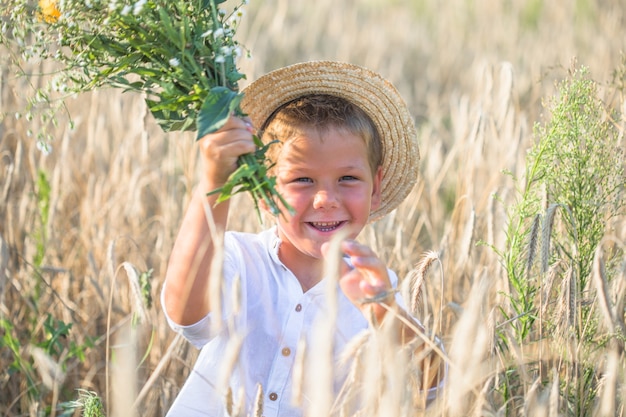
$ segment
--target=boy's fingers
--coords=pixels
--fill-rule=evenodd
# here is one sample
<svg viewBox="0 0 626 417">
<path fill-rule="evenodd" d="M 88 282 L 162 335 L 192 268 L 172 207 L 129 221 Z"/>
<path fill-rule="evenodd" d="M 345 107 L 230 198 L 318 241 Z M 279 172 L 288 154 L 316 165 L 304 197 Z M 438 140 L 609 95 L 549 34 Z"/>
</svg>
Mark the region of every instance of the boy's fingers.
<svg viewBox="0 0 626 417">
<path fill-rule="evenodd" d="M 242 130 L 231 130 L 224 132 L 218 132 L 203 138 L 199 145 L 205 155 L 213 159 L 219 160 L 231 158 L 235 158 L 242 154 L 252 152 L 256 149 L 250 133 Z"/>
<path fill-rule="evenodd" d="M 239 128 L 248 130 L 248 129 L 253 127 L 252 122 L 249 117 L 245 117 L 231 116 L 220 130 L 236 129 Z"/>
<path fill-rule="evenodd" d="M 347 297 L 354 302 L 359 299 L 363 298 L 363 291 L 362 286 L 363 278 L 359 271 L 355 269 L 349 267 L 346 263 L 345 266 L 346 272 L 342 274 L 340 279 L 339 284 L 342 290 Z"/>
<path fill-rule="evenodd" d="M 247 117 L 242 117 L 241 120 L 243 120 L 245 128 L 251 133 L 254 134 L 256 129 L 255 129 L 251 119 L 250 118 L 246 116 Z"/>
<path fill-rule="evenodd" d="M 367 289 L 372 290 L 379 288 L 386 288 L 390 286 L 386 267 L 377 255 L 367 246 L 352 240 L 347 240 L 341 245 L 344 252 L 349 256 L 355 268 L 361 272 L 367 282 L 362 285 L 368 284 Z"/>
<path fill-rule="evenodd" d="M 342 249 L 346 254 L 352 258 L 364 259 L 369 258 L 378 259 L 378 256 L 376 254 L 369 246 L 361 244 L 354 240 L 349 239 L 342 242 Z"/>
</svg>

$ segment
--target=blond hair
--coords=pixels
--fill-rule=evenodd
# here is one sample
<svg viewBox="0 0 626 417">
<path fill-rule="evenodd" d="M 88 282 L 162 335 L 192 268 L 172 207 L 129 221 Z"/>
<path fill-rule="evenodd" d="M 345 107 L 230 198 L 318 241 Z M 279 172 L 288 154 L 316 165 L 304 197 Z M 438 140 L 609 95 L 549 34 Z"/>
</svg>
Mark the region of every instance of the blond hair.
<svg viewBox="0 0 626 417">
<path fill-rule="evenodd" d="M 368 149 L 368 161 L 373 173 L 383 164 L 383 148 L 379 133 L 371 119 L 363 110 L 346 99 L 326 94 L 318 95 L 307 95 L 291 101 L 277 109 L 268 120 L 261 133 L 261 138 L 264 143 L 276 141 L 269 149 L 267 155 L 270 160 L 275 162 L 283 145 L 300 134 L 305 129 L 313 129 L 320 133 L 324 133 L 332 128 L 343 129 L 363 139 Z"/>
</svg>

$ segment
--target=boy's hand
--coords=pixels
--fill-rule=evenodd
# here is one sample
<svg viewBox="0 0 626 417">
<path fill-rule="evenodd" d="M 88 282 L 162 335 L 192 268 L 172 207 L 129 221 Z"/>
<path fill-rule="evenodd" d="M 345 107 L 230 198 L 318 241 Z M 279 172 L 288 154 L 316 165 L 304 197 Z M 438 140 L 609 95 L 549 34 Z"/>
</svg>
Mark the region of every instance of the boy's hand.
<svg viewBox="0 0 626 417">
<path fill-rule="evenodd" d="M 250 119 L 231 116 L 224 126 L 216 132 L 207 135 L 199 140 L 200 151 L 204 161 L 205 178 L 211 186 L 216 188 L 223 185 L 227 180 L 230 174 L 237 169 L 237 158 L 243 154 L 254 152 L 256 148 L 253 139 L 254 128 L 251 123 Z"/>
<path fill-rule="evenodd" d="M 381 322 L 388 310 L 379 303 L 394 306 L 395 302 L 386 266 L 370 248 L 353 240 L 344 240 L 341 245 L 342 252 L 350 257 L 353 267 L 352 269 L 346 262 L 342 262 L 342 269 L 339 284 L 346 297 L 368 318 L 373 313 L 377 323 Z M 368 300 L 375 300 L 378 302 L 368 302 Z M 390 294 L 386 298 L 385 294 Z"/>
</svg>

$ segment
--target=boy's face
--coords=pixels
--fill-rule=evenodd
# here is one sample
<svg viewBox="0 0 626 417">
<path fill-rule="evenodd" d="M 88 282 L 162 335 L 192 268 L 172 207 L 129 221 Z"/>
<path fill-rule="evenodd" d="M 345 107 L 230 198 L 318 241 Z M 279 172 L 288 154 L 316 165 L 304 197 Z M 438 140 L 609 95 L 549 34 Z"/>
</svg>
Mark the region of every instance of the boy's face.
<svg viewBox="0 0 626 417">
<path fill-rule="evenodd" d="M 342 129 L 331 128 L 321 133 L 314 129 L 301 130 L 299 135 L 285 143 L 278 156 L 274 170 L 277 180 L 277 189 L 296 212 L 292 217 L 284 210 L 278 221 L 278 230 L 282 242 L 280 255 L 321 259 L 321 245 L 331 239 L 332 235 L 341 230 L 348 231 L 349 237 L 354 238 L 368 222 L 370 212 L 380 206 L 380 193 L 382 174 L 382 168 L 372 169 L 368 161 L 368 150 L 362 138 Z"/>
</svg>

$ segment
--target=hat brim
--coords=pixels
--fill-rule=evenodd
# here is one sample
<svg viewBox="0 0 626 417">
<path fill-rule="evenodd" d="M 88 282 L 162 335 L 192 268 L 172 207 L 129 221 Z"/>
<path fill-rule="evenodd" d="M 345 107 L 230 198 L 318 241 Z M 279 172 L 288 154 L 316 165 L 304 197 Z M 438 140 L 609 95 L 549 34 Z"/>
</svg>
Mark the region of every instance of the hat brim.
<svg viewBox="0 0 626 417">
<path fill-rule="evenodd" d="M 370 221 L 378 220 L 396 208 L 407 196 L 416 182 L 418 176 L 419 152 L 415 125 L 406 104 L 394 86 L 380 75 L 360 66 L 334 61 L 311 61 L 288 66 L 268 73 L 253 82 L 243 90 L 244 95 L 241 105 L 244 112 L 248 114 L 255 126 L 262 127 L 277 109 L 287 103 L 304 96 L 315 94 L 327 94 L 343 98 L 358 106 L 371 118 L 377 129 L 382 141 L 384 150 L 383 171 L 380 206 L 370 214 Z"/>
</svg>

